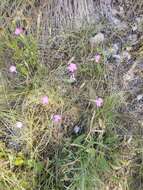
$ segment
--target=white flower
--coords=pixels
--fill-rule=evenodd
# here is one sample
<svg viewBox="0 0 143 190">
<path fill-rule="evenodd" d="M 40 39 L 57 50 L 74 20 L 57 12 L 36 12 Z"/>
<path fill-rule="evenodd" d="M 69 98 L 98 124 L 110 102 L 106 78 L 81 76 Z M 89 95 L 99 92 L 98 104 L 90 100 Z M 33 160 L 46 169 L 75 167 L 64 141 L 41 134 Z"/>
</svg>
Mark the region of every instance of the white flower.
<svg viewBox="0 0 143 190">
<path fill-rule="evenodd" d="M 21 122 L 17 122 L 16 124 L 16 128 L 20 128 L 20 130 L 23 126 L 23 123 Z"/>
</svg>

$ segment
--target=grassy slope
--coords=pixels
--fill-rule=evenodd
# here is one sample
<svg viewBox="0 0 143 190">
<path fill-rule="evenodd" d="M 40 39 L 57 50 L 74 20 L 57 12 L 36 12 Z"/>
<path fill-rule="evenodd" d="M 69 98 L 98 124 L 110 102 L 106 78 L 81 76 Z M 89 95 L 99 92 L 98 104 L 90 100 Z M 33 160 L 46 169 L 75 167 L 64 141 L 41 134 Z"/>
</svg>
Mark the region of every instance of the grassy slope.
<svg viewBox="0 0 143 190">
<path fill-rule="evenodd" d="M 47 48 L 46 65 L 41 64 L 36 37 L 30 33 L 16 37 L 13 34 L 16 25 L 15 21 L 10 23 L 7 28 L 1 30 L 0 51 L 1 62 L 0 81 L 0 138 L 2 139 L 0 143 L 0 188 L 4 190 L 32 190 L 36 189 L 47 190 L 78 190 L 115 189 L 131 190 L 136 185 L 132 178 L 131 172 L 137 181 L 141 181 L 142 177 L 142 142 L 135 139 L 127 140 L 116 132 L 122 127 L 122 118 L 117 110 L 124 102 L 122 92 L 115 92 L 111 90 L 112 81 L 108 79 L 109 72 L 107 67 L 104 63 L 106 57 L 102 46 L 91 48 L 88 42 L 90 36 L 95 33 L 96 27 L 83 29 L 77 32 L 73 31 L 64 33 L 56 38 L 49 37 Z M 77 64 L 76 82 L 72 82 L 67 71 L 67 67 L 69 60 L 74 57 L 73 62 Z M 61 123 L 55 125 L 51 119 L 51 115 L 57 113 L 61 114 L 63 118 Z M 103 107 L 97 109 L 94 100 L 98 97 L 102 97 L 104 101 Z M 49 104 L 46 106 L 41 105 L 40 98 L 46 94 L 49 98 Z M 18 73 L 14 74 L 9 73 L 9 66 L 15 63 Z M 99 63 L 90 60 L 96 53 L 100 53 L 101 59 Z M 14 126 L 17 121 L 21 121 L 25 127 L 18 129 Z M 74 133 L 74 128 L 77 124 L 81 130 L 78 135 Z M 141 184 L 137 187 L 140 188 Z"/>
</svg>

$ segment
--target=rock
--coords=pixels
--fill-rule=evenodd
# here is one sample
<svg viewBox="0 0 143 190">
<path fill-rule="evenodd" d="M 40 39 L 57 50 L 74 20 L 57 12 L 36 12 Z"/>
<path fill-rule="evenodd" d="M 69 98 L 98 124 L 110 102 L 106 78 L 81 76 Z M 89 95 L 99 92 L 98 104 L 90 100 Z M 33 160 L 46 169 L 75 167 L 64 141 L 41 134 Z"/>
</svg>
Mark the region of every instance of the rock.
<svg viewBox="0 0 143 190">
<path fill-rule="evenodd" d="M 110 23 L 112 24 L 114 28 L 118 29 L 120 31 L 128 29 L 128 26 L 126 22 L 122 21 L 114 16 L 113 15 L 110 19 Z"/>
<path fill-rule="evenodd" d="M 119 48 L 118 44 L 113 44 L 113 46 L 111 50 L 112 54 L 112 55 L 116 55 L 118 53 L 119 49 Z"/>
<path fill-rule="evenodd" d="M 132 34 L 128 36 L 128 41 L 130 44 L 131 45 L 135 45 L 138 39 L 137 34 Z"/>
<path fill-rule="evenodd" d="M 138 28 L 138 26 L 135 22 L 132 26 L 132 31 L 136 31 Z"/>
<path fill-rule="evenodd" d="M 120 63 L 121 61 L 121 56 L 119 54 L 115 54 L 114 56 L 113 54 L 113 57 L 117 63 Z"/>
<path fill-rule="evenodd" d="M 133 47 L 130 46 L 126 47 L 127 52 L 128 51 L 131 51 L 133 49 L 131 48 Z"/>
<path fill-rule="evenodd" d="M 139 17 L 136 18 L 136 20 L 139 33 L 140 32 L 142 32 L 143 28 L 143 16 Z"/>
<path fill-rule="evenodd" d="M 119 19 L 114 16 L 110 17 L 110 20 L 109 20 L 111 24 L 112 24 L 116 27 L 118 27 L 121 23 L 121 21 Z"/>
<path fill-rule="evenodd" d="M 114 17 L 115 16 L 120 12 L 118 11 L 116 11 L 118 10 L 114 8 L 111 10 Z"/>
<path fill-rule="evenodd" d="M 119 19 L 118 22 L 116 24 L 116 28 L 120 31 L 128 29 L 128 27 L 127 23 L 123 22 L 120 21 L 119 23 Z"/>
<path fill-rule="evenodd" d="M 143 94 L 139 94 L 137 97 L 138 102 L 139 101 L 143 99 Z"/>
<path fill-rule="evenodd" d="M 119 10 L 118 10 L 114 8 L 112 8 L 112 11 L 111 9 L 113 16 L 117 16 L 117 15 L 121 16 L 125 16 L 124 15 L 125 12 L 123 7 L 119 6 Z"/>
<path fill-rule="evenodd" d="M 96 34 L 95 36 L 90 38 L 89 40 L 91 47 L 95 47 L 95 46 L 103 43 L 105 38 L 103 33 L 99 32 L 101 33 Z"/>
<path fill-rule="evenodd" d="M 122 56 L 122 58 L 126 60 L 130 60 L 131 58 L 131 56 L 129 52 L 127 51 L 123 51 Z"/>
<path fill-rule="evenodd" d="M 123 7 L 121 6 L 119 6 L 120 11 L 119 9 L 119 11 L 120 15 L 124 15 L 125 12 Z"/>
</svg>

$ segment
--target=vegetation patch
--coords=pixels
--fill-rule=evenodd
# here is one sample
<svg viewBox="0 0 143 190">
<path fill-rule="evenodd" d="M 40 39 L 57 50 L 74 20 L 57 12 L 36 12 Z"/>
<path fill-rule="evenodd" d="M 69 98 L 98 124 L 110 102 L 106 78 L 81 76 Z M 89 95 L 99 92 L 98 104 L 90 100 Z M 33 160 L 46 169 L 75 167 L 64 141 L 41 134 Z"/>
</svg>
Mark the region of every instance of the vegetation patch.
<svg viewBox="0 0 143 190">
<path fill-rule="evenodd" d="M 141 120 L 137 121 L 137 117 L 130 112 L 124 111 L 128 108 L 131 96 L 131 91 L 125 88 L 128 84 L 122 83 L 119 78 L 115 68 L 112 67 L 113 58 L 111 46 L 111 40 L 109 37 L 105 48 L 103 43 L 91 44 L 90 40 L 98 31 L 96 25 L 83 27 L 78 30 L 66 31 L 54 36 L 49 34 L 46 46 L 46 54 L 42 55 L 37 36 L 37 32 L 31 32 L 27 23 L 16 19 L 7 24 L 1 31 L 0 42 L 0 171 L 0 189 L 7 190 L 94 190 L 116 190 L 134 190 L 135 188 L 142 189 L 142 141 L 140 137 L 142 128 Z M 20 7 L 23 1 L 19 1 Z M 120 33 L 121 37 L 125 34 Z M 124 58 L 122 62 L 124 66 Z M 119 79 L 118 83 L 115 82 Z"/>
</svg>

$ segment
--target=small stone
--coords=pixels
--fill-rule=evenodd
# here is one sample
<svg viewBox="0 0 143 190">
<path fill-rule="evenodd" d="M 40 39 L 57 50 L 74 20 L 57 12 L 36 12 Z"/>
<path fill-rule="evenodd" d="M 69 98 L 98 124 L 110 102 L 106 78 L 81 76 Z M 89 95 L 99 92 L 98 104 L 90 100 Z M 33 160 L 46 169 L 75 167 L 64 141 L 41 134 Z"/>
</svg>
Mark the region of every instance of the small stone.
<svg viewBox="0 0 143 190">
<path fill-rule="evenodd" d="M 122 55 L 123 59 L 130 60 L 131 58 L 131 56 L 129 52 L 127 51 L 123 51 Z"/>
<path fill-rule="evenodd" d="M 89 41 L 91 45 L 91 47 L 94 47 L 104 42 L 104 34 L 100 32 L 101 33 L 96 34 L 95 36 L 90 38 Z"/>
<path fill-rule="evenodd" d="M 119 10 L 112 8 L 112 12 L 113 16 L 117 16 L 118 15 L 123 16 L 124 15 L 124 11 L 123 6 L 122 8 L 120 5 Z"/>
<path fill-rule="evenodd" d="M 121 25 L 121 21 L 115 17 L 112 17 L 112 21 L 116 26 Z"/>
<path fill-rule="evenodd" d="M 135 19 L 138 23 L 143 22 L 143 16 L 139 16 L 141 17 L 138 17 Z"/>
<path fill-rule="evenodd" d="M 114 44 L 113 47 L 117 52 L 119 49 L 118 44 Z"/>
<path fill-rule="evenodd" d="M 141 94 L 137 96 L 137 100 L 139 101 L 143 98 L 143 94 Z"/>
<path fill-rule="evenodd" d="M 111 52 L 113 55 L 117 54 L 118 50 L 119 52 L 119 48 L 118 44 L 113 44 L 113 46 L 111 50 Z"/>
<path fill-rule="evenodd" d="M 121 6 L 119 6 L 120 10 L 120 15 L 123 15 L 124 13 L 125 12 L 123 7 Z"/>
<path fill-rule="evenodd" d="M 129 72 L 130 73 L 128 73 L 123 76 L 123 80 L 125 81 L 129 81 L 133 80 L 134 76 L 134 74 Z"/>
<path fill-rule="evenodd" d="M 143 16 L 141 17 L 137 17 L 136 20 L 138 28 L 138 31 L 141 32 L 142 32 L 143 28 Z"/>
<path fill-rule="evenodd" d="M 119 63 L 121 62 L 121 56 L 118 54 L 114 55 L 113 54 L 113 58 L 117 61 L 115 62 Z"/>
<path fill-rule="evenodd" d="M 138 31 L 141 32 L 143 31 L 143 24 L 138 24 Z"/>
<path fill-rule="evenodd" d="M 138 39 L 137 34 L 132 34 L 128 36 L 128 40 L 130 44 L 131 45 L 132 45 L 136 44 L 137 40 Z"/>
<path fill-rule="evenodd" d="M 114 19 L 115 28 L 116 28 L 120 31 L 125 30 L 129 27 L 128 26 L 125 22 L 121 22 L 119 19 L 115 18 Z"/>
<path fill-rule="evenodd" d="M 127 51 L 131 51 L 132 49 L 132 47 L 128 46 L 130 47 L 126 47 L 126 49 Z"/>
<path fill-rule="evenodd" d="M 132 30 L 135 31 L 139 28 L 138 27 L 136 23 L 134 23 L 132 27 Z"/>
<path fill-rule="evenodd" d="M 112 13 L 114 17 L 115 16 L 119 13 L 116 9 L 112 9 Z"/>
</svg>

